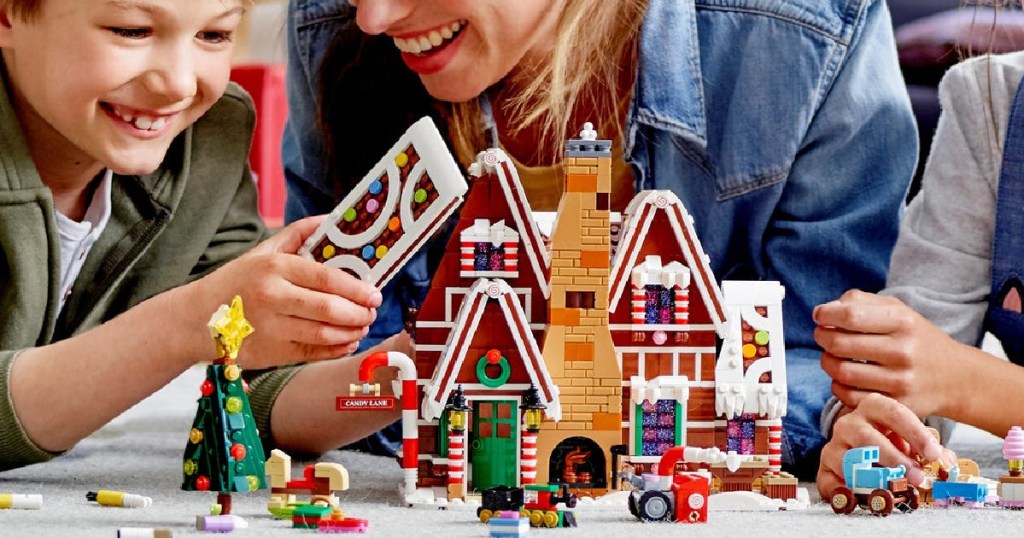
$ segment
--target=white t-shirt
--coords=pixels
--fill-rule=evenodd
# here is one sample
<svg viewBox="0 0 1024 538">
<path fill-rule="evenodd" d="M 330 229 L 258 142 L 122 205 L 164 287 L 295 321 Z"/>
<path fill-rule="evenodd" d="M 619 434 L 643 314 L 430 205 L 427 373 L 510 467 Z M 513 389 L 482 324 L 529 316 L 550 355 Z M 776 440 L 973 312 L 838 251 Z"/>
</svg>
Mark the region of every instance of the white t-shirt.
<svg viewBox="0 0 1024 538">
<path fill-rule="evenodd" d="M 108 221 L 111 213 L 111 193 L 112 171 L 107 170 L 96 189 L 86 211 L 84 218 L 81 222 L 77 222 L 56 211 L 55 216 L 60 239 L 60 261 L 61 271 L 60 288 L 61 292 L 58 311 L 58 315 L 70 294 L 88 253 L 95 242 L 100 236 Z"/>
</svg>

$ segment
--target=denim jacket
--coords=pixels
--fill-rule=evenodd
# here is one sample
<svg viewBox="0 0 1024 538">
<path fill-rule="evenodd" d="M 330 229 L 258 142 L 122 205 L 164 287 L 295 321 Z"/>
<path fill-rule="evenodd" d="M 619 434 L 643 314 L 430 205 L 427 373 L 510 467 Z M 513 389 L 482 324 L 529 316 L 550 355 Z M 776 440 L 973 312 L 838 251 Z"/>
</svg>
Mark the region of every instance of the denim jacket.
<svg viewBox="0 0 1024 538">
<path fill-rule="evenodd" d="M 638 74 L 626 123 L 625 158 L 633 167 L 637 189 L 673 189 L 687 206 L 717 278 L 779 280 L 787 289 L 784 307 L 788 353 L 789 406 L 785 424 L 784 460 L 816 468 L 815 456 L 823 441 L 818 415 L 830 393 L 830 378 L 819 368 L 819 350 L 813 340 L 812 309 L 852 288 L 875 291 L 883 286 L 906 190 L 917 159 L 917 133 L 897 61 L 889 13 L 883 0 L 650 0 L 640 35 Z M 291 0 L 289 15 L 289 122 L 282 147 L 289 191 L 286 213 L 289 220 L 331 210 L 337 199 L 328 194 L 316 121 L 317 67 L 332 33 L 354 23 L 354 10 L 343 0 Z M 430 281 L 426 258 L 419 255 L 384 295 L 389 298 L 371 332 L 371 342 L 402 329 L 402 302 L 421 295 Z"/>
</svg>

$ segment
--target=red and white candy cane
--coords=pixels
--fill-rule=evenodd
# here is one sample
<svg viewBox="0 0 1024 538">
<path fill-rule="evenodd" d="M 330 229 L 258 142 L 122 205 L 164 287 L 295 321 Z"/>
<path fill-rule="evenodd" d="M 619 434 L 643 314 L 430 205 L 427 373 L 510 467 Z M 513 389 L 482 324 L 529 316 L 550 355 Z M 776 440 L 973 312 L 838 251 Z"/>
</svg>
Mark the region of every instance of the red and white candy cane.
<svg viewBox="0 0 1024 538">
<path fill-rule="evenodd" d="M 402 427 L 403 433 L 402 454 L 402 465 L 405 482 L 405 491 L 407 495 L 415 492 L 418 479 L 418 462 L 419 454 L 418 447 L 417 374 L 415 364 L 412 359 L 403 353 L 393 351 L 385 352 L 372 353 L 364 359 L 360 365 L 359 372 L 359 379 L 366 387 L 373 381 L 373 372 L 379 367 L 384 366 L 393 367 L 399 369 L 400 394 L 402 409 Z"/>
</svg>

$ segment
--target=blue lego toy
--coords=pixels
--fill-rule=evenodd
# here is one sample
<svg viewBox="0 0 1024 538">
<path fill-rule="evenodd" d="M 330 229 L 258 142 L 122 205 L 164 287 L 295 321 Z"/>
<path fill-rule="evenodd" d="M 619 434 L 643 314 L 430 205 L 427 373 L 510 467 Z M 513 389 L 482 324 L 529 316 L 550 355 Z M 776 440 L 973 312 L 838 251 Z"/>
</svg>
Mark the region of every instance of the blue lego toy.
<svg viewBox="0 0 1024 538">
<path fill-rule="evenodd" d="M 972 508 L 978 508 L 983 507 L 989 492 L 988 484 L 969 482 L 958 482 L 959 469 L 955 467 L 944 473 L 940 473 L 940 480 L 934 481 L 932 495 L 934 503 L 937 507 L 945 507 L 955 504 L 963 505 Z"/>
<path fill-rule="evenodd" d="M 488 521 L 490 529 L 489 538 L 520 538 L 525 536 L 529 536 L 530 526 L 530 518 L 521 516 L 519 511 L 500 511 L 492 516 Z"/>
<path fill-rule="evenodd" d="M 831 504 L 834 511 L 839 514 L 850 514 L 858 505 L 875 515 L 886 516 L 892 513 L 894 508 L 904 512 L 914 511 L 919 507 L 920 498 L 917 489 L 909 483 L 905 476 L 906 470 L 902 465 L 894 467 L 884 467 L 879 465 L 879 448 L 875 446 L 851 448 L 843 457 L 843 466 L 845 485 L 835 489 L 831 496 Z"/>
</svg>

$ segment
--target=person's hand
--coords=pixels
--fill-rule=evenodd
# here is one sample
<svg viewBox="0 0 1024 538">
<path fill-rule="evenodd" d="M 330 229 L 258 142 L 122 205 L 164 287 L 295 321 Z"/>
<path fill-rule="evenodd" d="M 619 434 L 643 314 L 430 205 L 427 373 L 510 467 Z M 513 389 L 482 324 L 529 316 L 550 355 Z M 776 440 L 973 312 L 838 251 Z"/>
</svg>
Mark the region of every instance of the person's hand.
<svg viewBox="0 0 1024 538">
<path fill-rule="evenodd" d="M 870 446 L 879 446 L 880 464 L 889 467 L 901 465 L 906 466 L 908 482 L 919 486 L 925 478 L 925 473 L 918 461 L 919 457 L 926 462 L 939 460 L 950 469 L 958 463 L 955 454 L 941 446 L 930 431 L 910 409 L 891 398 L 875 393 L 869 393 L 861 401 L 858 407 L 841 415 L 834 423 L 831 440 L 822 448 L 817 484 L 821 498 L 827 502 L 835 488 L 845 484 L 844 474 L 842 466 L 844 454 L 851 448 Z"/>
<path fill-rule="evenodd" d="M 813 314 L 817 327 L 813 336 L 824 351 L 821 358 L 822 369 L 833 378 L 832 391 L 847 407 L 856 409 L 868 394 L 876 392 L 890 396 L 907 406 L 919 416 L 938 415 L 948 416 L 946 408 L 957 393 L 957 384 L 954 352 L 962 346 L 929 321 L 895 298 L 851 290 L 837 300 L 816 307 Z"/>
<path fill-rule="evenodd" d="M 242 296 L 246 317 L 255 329 L 240 350 L 240 363 L 247 368 L 260 368 L 288 363 L 336 358 L 353 352 L 376 316 L 375 308 L 381 304 L 382 298 L 378 290 L 343 271 L 301 257 L 295 254 L 306 238 L 313 233 L 324 217 L 306 218 L 288 226 L 244 255 L 197 282 L 202 288 L 202 293 L 216 302 L 227 304 L 235 294 Z"/>
</svg>

